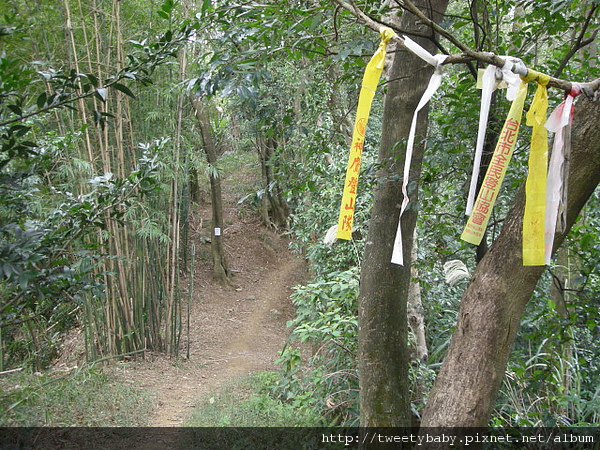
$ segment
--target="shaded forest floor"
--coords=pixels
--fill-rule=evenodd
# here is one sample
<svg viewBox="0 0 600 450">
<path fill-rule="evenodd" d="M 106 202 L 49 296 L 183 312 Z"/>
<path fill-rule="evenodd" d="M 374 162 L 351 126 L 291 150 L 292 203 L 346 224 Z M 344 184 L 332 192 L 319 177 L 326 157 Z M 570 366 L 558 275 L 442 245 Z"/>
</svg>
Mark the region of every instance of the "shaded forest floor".
<svg viewBox="0 0 600 450">
<path fill-rule="evenodd" d="M 205 242 L 210 234 L 211 204 L 202 204 L 193 213 L 190 240 L 196 243 L 196 255 L 193 299 L 191 305 L 189 339 L 189 361 L 186 356 L 188 352 L 187 305 L 184 301 L 182 317 L 183 321 L 182 344 L 179 358 L 170 358 L 164 355 L 148 354 L 145 361 L 134 361 L 119 365 L 115 369 L 120 379 L 151 392 L 155 399 L 155 407 L 149 426 L 182 426 L 199 400 L 219 391 L 222 386 L 241 376 L 256 372 L 276 369 L 275 361 L 289 334 L 286 322 L 294 317 L 294 309 L 289 299 L 293 286 L 305 281 L 306 273 L 304 262 L 290 253 L 287 238 L 265 228 L 253 211 L 238 207 L 239 186 L 224 179 L 223 192 L 226 226 L 223 233 L 228 264 L 234 274 L 232 287 L 221 286 L 212 278 L 210 258 L 210 243 Z M 252 176 L 244 171 L 236 173 L 236 178 Z M 182 280 L 182 286 L 188 285 L 188 280 Z"/>
</svg>

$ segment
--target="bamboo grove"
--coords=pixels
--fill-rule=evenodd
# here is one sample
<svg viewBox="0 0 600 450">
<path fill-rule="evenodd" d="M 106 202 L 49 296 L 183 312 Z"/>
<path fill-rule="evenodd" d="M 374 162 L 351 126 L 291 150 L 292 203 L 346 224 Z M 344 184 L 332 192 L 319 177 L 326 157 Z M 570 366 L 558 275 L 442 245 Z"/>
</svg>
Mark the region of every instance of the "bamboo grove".
<svg viewBox="0 0 600 450">
<path fill-rule="evenodd" d="M 86 223 L 95 226 L 70 241 L 60 243 L 60 258 L 51 262 L 48 254 L 40 257 L 39 265 L 70 267 L 75 275 L 86 279 L 87 287 L 78 291 L 63 289 L 52 305 L 41 311 L 38 300 L 31 300 L 29 308 L 16 308 L 22 299 L 30 296 L 24 270 L 5 264 L 4 271 L 8 281 L 20 276 L 21 292 L 10 288 L 10 282 L 3 285 L 5 300 L 2 334 L 6 348 L 17 353 L 34 355 L 34 365 L 39 368 L 49 356 L 44 354 L 43 346 L 52 347 L 52 343 L 40 341 L 49 338 L 58 305 L 68 305 L 70 321 L 77 317 L 84 322 L 86 350 L 89 360 L 150 350 L 176 354 L 179 348 L 181 317 L 180 269 L 187 265 L 182 249 L 186 247 L 185 215 L 189 209 L 189 190 L 185 182 L 189 143 L 182 132 L 184 93 L 161 86 L 161 79 L 182 76 L 186 63 L 180 59 L 182 73 L 172 74 L 168 62 L 177 62 L 177 50 L 189 35 L 191 26 L 171 33 L 169 19 L 174 2 L 166 2 L 158 16 L 154 6 L 98 0 L 87 2 L 65 0 L 59 3 L 37 2 L 19 2 L 3 7 L 4 21 L 17 26 L 2 28 L 7 48 L 16 58 L 3 55 L 4 96 L 10 98 L 12 86 L 5 75 L 11 70 L 23 78 L 23 95 L 12 106 L 5 103 L 2 118 L 8 125 L 4 150 L 13 141 L 13 158 L 7 158 L 5 176 L 15 175 L 20 157 L 18 142 L 11 134 L 20 133 L 38 156 L 44 154 L 52 159 L 43 187 L 46 195 L 40 197 L 37 216 L 56 214 L 64 197 L 77 204 L 76 208 L 66 209 L 65 217 L 77 211 L 85 211 L 94 218 Z M 154 22 L 162 33 L 143 40 L 133 40 L 148 22 Z M 40 89 L 33 73 L 20 67 L 32 55 L 45 86 Z M 173 133 L 157 138 L 151 130 L 161 121 L 168 121 Z M 18 349 L 20 338 L 30 344 Z M 10 125 L 19 118 L 23 125 Z M 23 337 L 23 323 L 29 335 Z M 53 173 L 62 173 L 60 181 Z M 150 103 L 153 110 L 144 109 Z"/>
</svg>

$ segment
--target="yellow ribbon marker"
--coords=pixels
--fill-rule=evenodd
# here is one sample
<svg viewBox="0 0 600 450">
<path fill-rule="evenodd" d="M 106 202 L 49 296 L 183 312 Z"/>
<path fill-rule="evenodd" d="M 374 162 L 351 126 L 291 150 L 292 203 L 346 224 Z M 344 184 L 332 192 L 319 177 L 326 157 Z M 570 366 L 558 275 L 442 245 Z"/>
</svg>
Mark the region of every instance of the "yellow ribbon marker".
<svg viewBox="0 0 600 450">
<path fill-rule="evenodd" d="M 525 81 L 536 80 L 538 84 L 534 99 L 526 116 L 526 125 L 533 127 L 532 133 L 530 154 L 528 162 L 528 175 L 526 183 L 526 199 L 523 223 L 523 266 L 534 266 L 545 265 L 545 236 L 546 193 L 548 160 L 548 134 L 545 126 L 547 118 L 548 100 L 547 87 L 549 76 L 529 70 Z"/>
<path fill-rule="evenodd" d="M 387 43 L 396 35 L 390 28 L 383 27 L 380 31 L 381 41 L 377 50 L 366 67 L 362 82 L 357 109 L 344 188 L 338 223 L 336 238 L 351 240 L 355 203 L 361 159 L 367 123 L 373 98 L 384 66 Z"/>
<path fill-rule="evenodd" d="M 525 99 L 527 92 L 527 85 L 526 81 L 521 81 L 500 135 L 499 139 L 472 211 L 461 237 L 461 239 L 472 244 L 479 245 L 484 235 L 496 199 L 516 144 Z"/>
</svg>

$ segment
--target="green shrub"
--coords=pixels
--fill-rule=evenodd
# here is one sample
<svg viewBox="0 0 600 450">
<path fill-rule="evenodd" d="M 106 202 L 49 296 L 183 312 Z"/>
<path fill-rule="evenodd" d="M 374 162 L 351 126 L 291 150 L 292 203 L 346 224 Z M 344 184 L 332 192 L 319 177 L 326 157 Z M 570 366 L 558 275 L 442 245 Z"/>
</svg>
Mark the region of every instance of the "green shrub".
<svg viewBox="0 0 600 450">
<path fill-rule="evenodd" d="M 223 388 L 220 392 L 211 394 L 201 400 L 185 425 L 192 427 L 304 427 L 319 425 L 320 416 L 309 408 L 296 408 L 291 405 L 284 403 L 273 395 L 272 387 L 277 381 L 278 374 L 269 372 L 258 373 L 233 381 Z"/>
<path fill-rule="evenodd" d="M 356 357 L 358 328 L 357 323 L 357 305 L 359 273 L 357 267 L 346 271 L 333 273 L 326 275 L 307 285 L 297 287 L 291 299 L 297 308 L 297 317 L 287 325 L 293 327 L 290 340 L 299 342 L 301 346 L 309 345 L 312 350 L 310 355 L 305 358 L 305 353 L 290 344 L 283 350 L 279 361 L 283 369 L 283 378 L 279 382 L 276 389 L 280 396 L 297 408 L 309 407 L 319 411 L 327 424 L 356 424 L 358 416 L 358 373 Z"/>
</svg>

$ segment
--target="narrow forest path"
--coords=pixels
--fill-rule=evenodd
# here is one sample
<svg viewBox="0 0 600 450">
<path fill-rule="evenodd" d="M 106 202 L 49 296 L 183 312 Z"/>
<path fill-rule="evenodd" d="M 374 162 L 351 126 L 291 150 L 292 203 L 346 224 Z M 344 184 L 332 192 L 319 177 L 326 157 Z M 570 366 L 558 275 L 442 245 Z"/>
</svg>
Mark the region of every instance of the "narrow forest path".
<svg viewBox="0 0 600 450">
<path fill-rule="evenodd" d="M 224 229 L 223 234 L 228 264 L 235 274 L 232 287 L 221 286 L 211 277 L 210 244 L 204 242 L 210 226 L 200 226 L 210 221 L 210 205 L 201 206 L 194 214 L 191 238 L 196 244 L 196 257 L 193 300 L 191 305 L 189 359 L 185 359 L 187 352 L 187 305 L 183 305 L 183 324 L 181 357 L 176 359 L 156 354 L 149 354 L 145 361 L 138 361 L 122 366 L 118 371 L 127 382 L 150 391 L 155 395 L 155 408 L 149 425 L 157 427 L 182 426 L 199 400 L 212 393 L 217 393 L 222 385 L 238 377 L 255 372 L 276 369 L 275 361 L 290 332 L 285 323 L 294 317 L 294 309 L 289 299 L 293 286 L 305 280 L 306 272 L 303 260 L 291 254 L 288 248 L 289 240 L 262 226 L 254 213 L 239 211 L 236 196 L 227 191 L 224 196 L 226 207 L 226 222 L 232 224 Z"/>
</svg>

